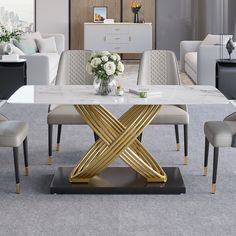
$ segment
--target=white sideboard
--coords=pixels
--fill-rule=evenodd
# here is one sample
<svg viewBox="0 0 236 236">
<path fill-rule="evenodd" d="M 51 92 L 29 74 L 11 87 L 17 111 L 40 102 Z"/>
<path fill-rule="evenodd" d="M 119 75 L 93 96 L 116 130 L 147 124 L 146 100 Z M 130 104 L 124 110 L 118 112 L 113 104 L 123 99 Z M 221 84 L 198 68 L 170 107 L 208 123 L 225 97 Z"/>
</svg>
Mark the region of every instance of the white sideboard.
<svg viewBox="0 0 236 236">
<path fill-rule="evenodd" d="M 113 52 L 122 53 L 141 53 L 146 50 L 152 50 L 152 23 L 116 23 L 112 24 L 96 23 L 84 23 L 84 49 L 87 50 L 100 51 L 105 50 Z"/>
</svg>

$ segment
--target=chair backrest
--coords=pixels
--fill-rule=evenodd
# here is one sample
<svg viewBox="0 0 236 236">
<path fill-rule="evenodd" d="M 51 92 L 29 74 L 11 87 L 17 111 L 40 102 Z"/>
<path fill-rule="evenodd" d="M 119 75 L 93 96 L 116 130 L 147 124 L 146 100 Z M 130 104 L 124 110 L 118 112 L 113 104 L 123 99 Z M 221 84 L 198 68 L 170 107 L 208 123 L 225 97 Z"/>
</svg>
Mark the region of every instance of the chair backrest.
<svg viewBox="0 0 236 236">
<path fill-rule="evenodd" d="M 179 73 L 177 61 L 175 54 L 171 51 L 163 50 L 153 50 L 149 51 L 145 51 L 142 56 L 139 69 L 137 85 L 142 85 L 155 84 L 160 85 L 179 85 L 180 83 Z"/>
<path fill-rule="evenodd" d="M 92 76 L 87 73 L 86 69 L 86 65 L 90 57 L 91 53 L 91 51 L 79 50 L 67 50 L 62 53 L 60 59 L 57 74 L 55 85 L 89 85 L 93 84 L 93 80 Z"/>
</svg>

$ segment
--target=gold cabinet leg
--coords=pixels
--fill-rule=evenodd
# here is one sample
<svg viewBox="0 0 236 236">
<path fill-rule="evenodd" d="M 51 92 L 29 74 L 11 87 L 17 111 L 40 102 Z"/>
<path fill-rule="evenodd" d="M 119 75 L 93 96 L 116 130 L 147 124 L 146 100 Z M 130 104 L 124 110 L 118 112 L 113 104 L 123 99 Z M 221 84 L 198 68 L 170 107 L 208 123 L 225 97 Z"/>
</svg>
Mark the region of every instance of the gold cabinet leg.
<svg viewBox="0 0 236 236">
<path fill-rule="evenodd" d="M 48 165 L 52 165 L 52 156 L 48 156 Z"/>
<path fill-rule="evenodd" d="M 16 184 L 16 193 L 19 194 L 20 192 L 20 184 L 18 184 L 20 183 Z"/>
</svg>

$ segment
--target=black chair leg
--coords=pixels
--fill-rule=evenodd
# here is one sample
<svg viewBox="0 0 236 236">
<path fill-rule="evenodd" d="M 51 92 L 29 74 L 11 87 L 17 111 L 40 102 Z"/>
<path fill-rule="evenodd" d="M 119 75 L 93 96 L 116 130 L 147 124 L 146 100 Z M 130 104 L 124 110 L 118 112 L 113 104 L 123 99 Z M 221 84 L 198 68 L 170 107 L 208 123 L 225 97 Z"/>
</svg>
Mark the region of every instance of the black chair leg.
<svg viewBox="0 0 236 236">
<path fill-rule="evenodd" d="M 27 136 L 23 142 L 23 146 L 24 156 L 25 170 L 25 175 L 28 176 L 29 175 L 28 162 L 28 147 Z"/>
<path fill-rule="evenodd" d="M 216 191 L 216 185 L 217 173 L 218 161 L 219 149 L 218 147 L 214 147 L 214 152 L 213 157 L 214 155 L 213 164 L 213 171 L 212 186 L 212 193 L 214 194 Z"/>
<path fill-rule="evenodd" d="M 188 125 L 184 125 L 184 165 L 188 165 Z"/>
<path fill-rule="evenodd" d="M 52 140 L 53 130 L 53 126 L 54 125 L 50 124 L 48 126 L 48 164 L 51 165 L 52 163 Z"/>
<path fill-rule="evenodd" d="M 207 176 L 208 172 L 208 163 L 209 149 L 209 142 L 206 136 L 205 139 L 205 146 L 204 161 L 204 171 L 203 175 L 206 176 Z"/>
<path fill-rule="evenodd" d="M 57 144 L 56 151 L 59 151 L 60 149 L 60 144 L 61 134 L 62 126 L 60 123 L 58 126 L 57 139 Z"/>
<path fill-rule="evenodd" d="M 16 193 L 20 193 L 20 185 L 19 170 L 19 165 L 18 160 L 19 152 L 19 148 L 17 147 L 13 147 L 14 164 L 15 171 L 16 187 Z"/>
<path fill-rule="evenodd" d="M 179 132 L 178 125 L 174 125 L 175 129 L 176 144 L 176 150 L 179 151 L 180 149 L 179 136 Z"/>
<path fill-rule="evenodd" d="M 138 137 L 138 139 L 141 143 L 142 141 L 142 139 L 143 133 L 141 133 Z"/>
<path fill-rule="evenodd" d="M 94 135 L 95 143 L 99 138 L 99 137 L 94 131 Z"/>
</svg>

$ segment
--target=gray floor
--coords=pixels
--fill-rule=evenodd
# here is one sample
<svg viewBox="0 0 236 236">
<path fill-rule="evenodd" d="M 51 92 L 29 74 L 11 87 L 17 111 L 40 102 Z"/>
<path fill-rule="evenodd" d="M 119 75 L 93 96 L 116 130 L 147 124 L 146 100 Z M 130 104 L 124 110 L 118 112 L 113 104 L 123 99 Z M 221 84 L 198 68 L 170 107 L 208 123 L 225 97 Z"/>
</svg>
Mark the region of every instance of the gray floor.
<svg viewBox="0 0 236 236">
<path fill-rule="evenodd" d="M 20 161 L 21 179 L 21 195 L 14 194 L 15 185 L 12 152 L 10 148 L 0 148 L 0 235 L 116 235 L 230 235 L 236 235 L 236 187 L 235 183 L 236 177 L 236 149 L 224 149 L 220 151 L 217 191 L 215 195 L 210 194 L 211 184 L 212 158 L 209 159 L 210 172 L 208 177 L 202 177 L 203 152 L 204 148 L 203 125 L 206 120 L 218 120 L 235 110 L 231 105 L 225 106 L 218 105 L 210 106 L 197 105 L 189 106 L 191 121 L 189 129 L 189 149 L 190 162 L 188 166 L 183 166 L 183 150 L 176 152 L 175 147 L 174 129 L 170 126 L 146 128 L 143 140 L 145 146 L 155 155 L 162 166 L 178 166 L 181 170 L 187 189 L 187 193 L 182 195 L 171 195 L 167 196 L 155 195 L 49 195 L 49 186 L 53 173 L 58 166 L 67 166 L 74 165 L 93 142 L 93 135 L 90 129 L 84 126 L 76 127 L 63 127 L 61 153 L 54 152 L 54 163 L 51 167 L 47 165 L 47 127 L 46 122 L 47 106 L 37 105 L 13 105 L 5 104 L 0 111 L 11 119 L 19 119 L 27 121 L 30 126 L 29 139 L 30 177 L 23 176 L 23 157 Z M 119 107 L 114 109 L 114 107 L 110 109 L 115 113 L 119 114 L 125 108 Z M 112 165 L 118 166 L 125 165 L 118 161 Z M 182 128 L 181 130 L 181 142 L 182 140 Z"/>
</svg>

